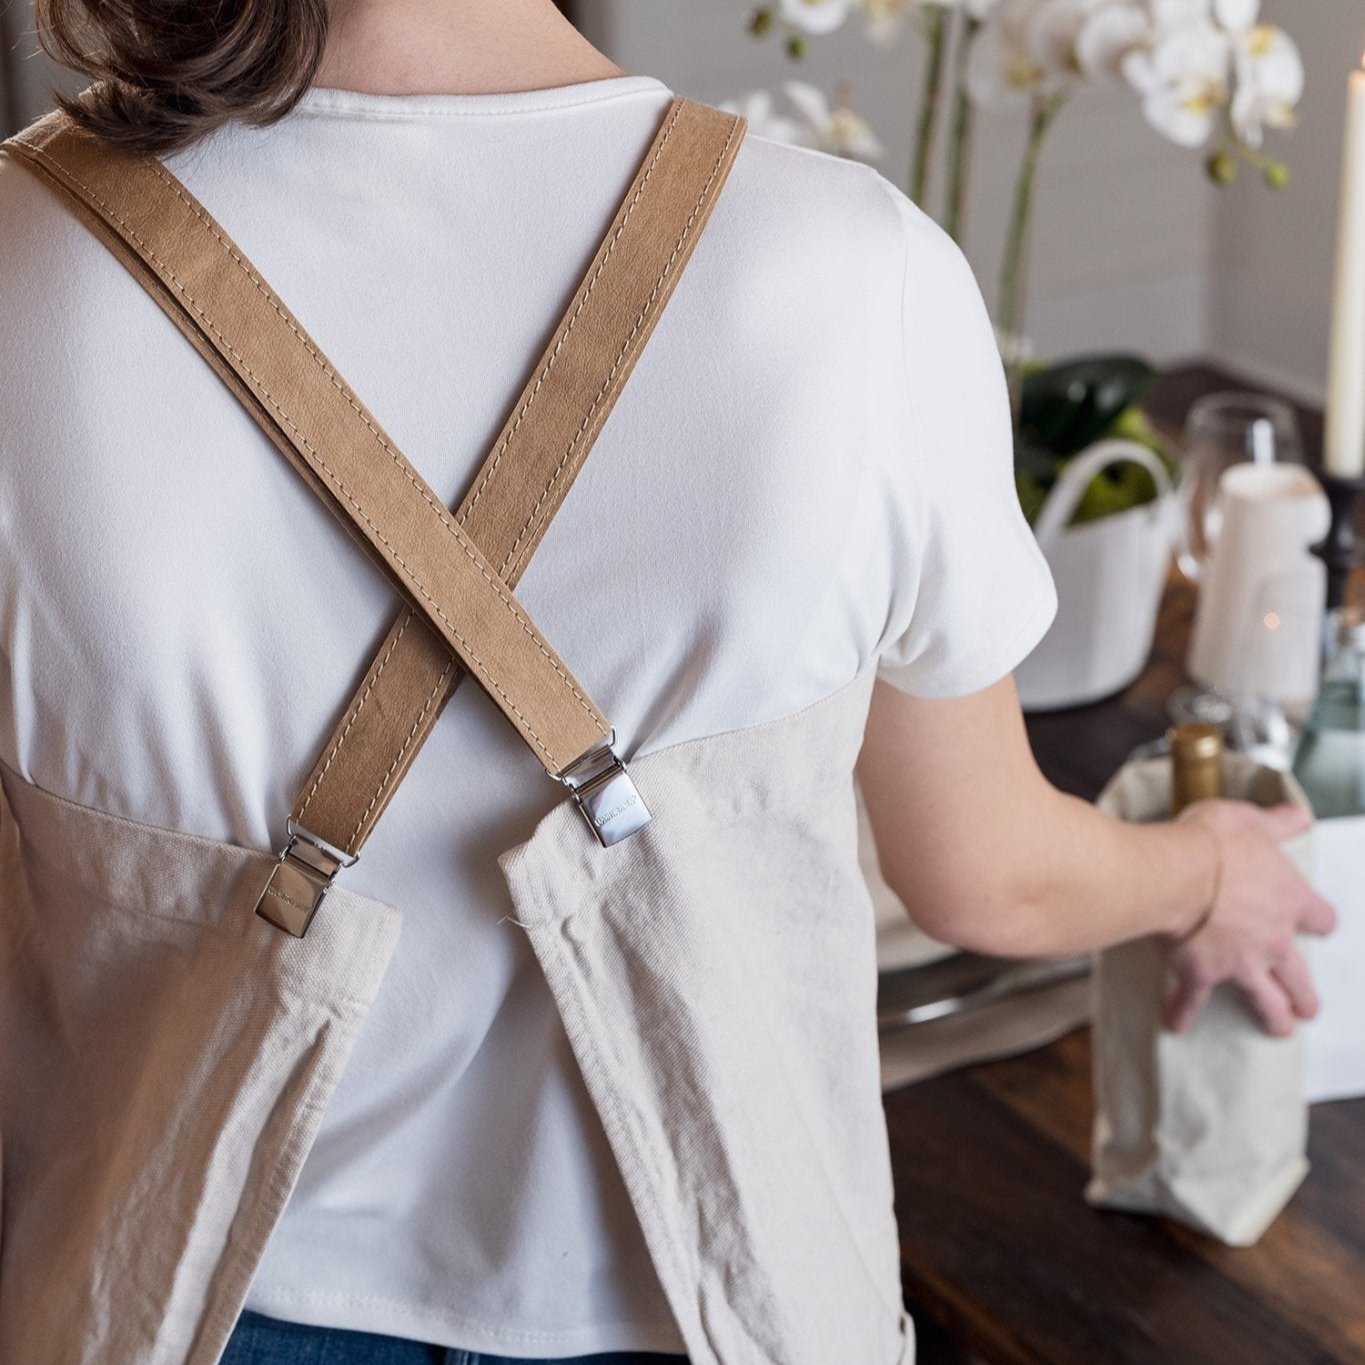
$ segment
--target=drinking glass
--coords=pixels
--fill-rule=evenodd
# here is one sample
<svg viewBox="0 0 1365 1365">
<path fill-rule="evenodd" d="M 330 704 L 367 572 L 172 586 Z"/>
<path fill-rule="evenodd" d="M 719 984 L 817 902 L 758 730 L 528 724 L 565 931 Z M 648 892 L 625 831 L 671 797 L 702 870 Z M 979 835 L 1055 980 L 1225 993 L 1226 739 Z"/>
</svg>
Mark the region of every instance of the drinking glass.
<svg viewBox="0 0 1365 1365">
<path fill-rule="evenodd" d="M 1294 411 L 1287 403 L 1265 394 L 1231 391 L 1210 394 L 1192 405 L 1185 427 L 1179 479 L 1181 526 L 1177 546 L 1177 562 L 1186 579 L 1199 584 L 1222 525 L 1220 482 L 1225 471 L 1236 464 L 1305 463 L 1302 438 Z M 1226 726 L 1234 748 L 1277 751 L 1284 765 L 1290 739 L 1279 707 L 1245 698 L 1231 699 L 1214 690 L 1184 685 L 1169 698 L 1168 713 L 1174 723 L 1194 720 Z"/>
<path fill-rule="evenodd" d="M 1220 480 L 1226 468 L 1242 463 L 1267 464 L 1277 462 L 1304 463 L 1303 446 L 1296 417 L 1289 404 L 1266 395 L 1243 392 L 1221 392 L 1206 396 L 1193 404 L 1186 423 L 1180 469 L 1182 532 L 1178 554 L 1179 566 L 1187 578 L 1198 583 L 1221 526 L 1222 511 L 1218 495 Z"/>
</svg>

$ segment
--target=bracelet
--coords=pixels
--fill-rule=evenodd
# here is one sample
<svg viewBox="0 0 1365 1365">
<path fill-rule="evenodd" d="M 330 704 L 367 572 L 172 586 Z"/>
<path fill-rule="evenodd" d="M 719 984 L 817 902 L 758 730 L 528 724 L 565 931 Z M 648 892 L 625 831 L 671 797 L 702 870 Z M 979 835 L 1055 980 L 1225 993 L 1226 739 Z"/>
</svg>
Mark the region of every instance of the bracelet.
<svg viewBox="0 0 1365 1365">
<path fill-rule="evenodd" d="M 1215 852 L 1215 874 L 1212 892 L 1207 906 L 1194 925 L 1176 939 L 1176 943 L 1183 943 L 1194 937 L 1206 926 L 1217 904 L 1223 882 L 1225 866 L 1222 844 L 1213 832 L 1197 822 L 1188 820 L 1181 822 L 1199 830 L 1211 841 Z"/>
</svg>

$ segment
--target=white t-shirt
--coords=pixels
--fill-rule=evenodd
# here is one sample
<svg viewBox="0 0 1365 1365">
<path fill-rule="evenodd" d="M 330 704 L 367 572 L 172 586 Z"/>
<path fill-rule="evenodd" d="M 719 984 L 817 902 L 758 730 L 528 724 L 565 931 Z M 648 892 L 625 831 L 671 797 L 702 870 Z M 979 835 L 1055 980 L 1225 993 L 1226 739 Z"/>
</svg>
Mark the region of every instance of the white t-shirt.
<svg viewBox="0 0 1365 1365">
<path fill-rule="evenodd" d="M 874 659 L 891 684 L 926 698 L 966 694 L 1001 679 L 1030 651 L 1053 617 L 1053 584 L 1013 494 L 1007 400 L 991 328 L 971 273 L 952 243 L 884 179 L 865 167 L 750 136 L 678 291 L 518 594 L 614 724 L 625 755 L 786 715 L 831 694 Z M 279 848 L 291 804 L 395 613 L 393 591 L 154 304 L 45 186 L 0 160 L 0 757 L 47 791 L 118 815 L 264 849 Z M 346 882 L 405 914 L 397 954 L 247 1301 L 286 1320 L 362 1329 L 517 1357 L 681 1348 L 624 1190 L 532 953 L 512 922 L 495 855 L 523 839 L 561 794 L 478 689 L 466 683 L 449 706 Z M 519 95 L 379 96 L 315 89 L 276 127 L 225 129 L 168 162 L 244 248 L 433 486 L 453 504 L 467 486 L 588 263 L 665 111 L 671 92 L 653 78 L 629 77 Z"/>
</svg>

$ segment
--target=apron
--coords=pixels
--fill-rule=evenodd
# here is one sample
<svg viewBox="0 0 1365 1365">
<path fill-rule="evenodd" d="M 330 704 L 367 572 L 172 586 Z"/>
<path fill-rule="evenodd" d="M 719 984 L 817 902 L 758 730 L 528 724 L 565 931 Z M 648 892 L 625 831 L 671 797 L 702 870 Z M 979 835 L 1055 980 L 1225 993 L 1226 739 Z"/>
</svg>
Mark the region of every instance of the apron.
<svg viewBox="0 0 1365 1365">
<path fill-rule="evenodd" d="M 572 303 L 462 503 L 447 510 L 223 229 L 159 162 L 112 151 L 53 113 L 2 147 L 59 193 L 153 296 L 392 583 L 404 604 L 297 800 L 278 856 L 116 818 L 46 793 L 0 763 L 0 1360 L 37 1365 L 212 1365 L 219 1357 L 396 945 L 401 911 L 347 891 L 344 877 L 456 686 L 471 674 L 569 797 L 500 861 L 519 924 L 539 960 L 622 1174 L 660 1280 L 694 1365 L 908 1365 L 914 1338 L 900 1298 L 898 1243 L 877 1064 L 875 922 L 857 857 L 852 768 L 862 741 L 874 666 L 816 705 L 780 720 L 622 760 L 609 721 L 515 598 L 515 585 L 572 483 L 695 249 L 743 138 L 743 120 L 682 99 L 673 103 Z"/>
</svg>

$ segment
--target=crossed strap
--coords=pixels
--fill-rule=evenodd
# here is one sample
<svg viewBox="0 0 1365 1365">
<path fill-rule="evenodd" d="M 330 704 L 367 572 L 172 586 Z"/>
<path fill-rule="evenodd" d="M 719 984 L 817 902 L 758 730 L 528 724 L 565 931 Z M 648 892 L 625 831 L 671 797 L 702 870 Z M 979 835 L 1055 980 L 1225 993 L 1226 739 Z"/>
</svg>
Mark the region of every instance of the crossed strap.
<svg viewBox="0 0 1365 1365">
<path fill-rule="evenodd" d="M 405 602 L 294 805 L 287 843 L 258 908 L 281 927 L 302 935 L 339 868 L 353 862 L 455 688 L 470 673 L 509 720 L 549 774 L 570 787 L 601 842 L 610 844 L 641 829 L 649 814 L 614 751 L 611 725 L 514 597 L 513 589 L 572 484 L 689 260 L 743 140 L 744 120 L 703 105 L 674 100 L 580 287 L 472 485 L 453 514 L 446 508 L 223 229 L 161 162 L 116 151 L 83 132 L 61 113 L 48 115 L 0 147 L 59 191 L 207 360 L 309 486 L 392 580 Z"/>
</svg>

